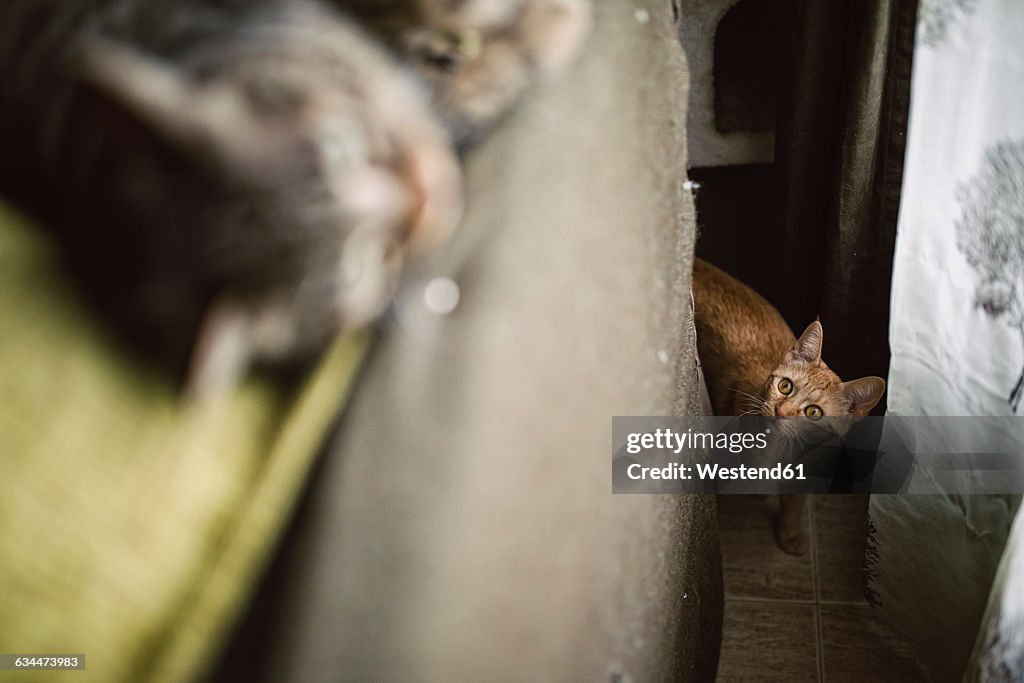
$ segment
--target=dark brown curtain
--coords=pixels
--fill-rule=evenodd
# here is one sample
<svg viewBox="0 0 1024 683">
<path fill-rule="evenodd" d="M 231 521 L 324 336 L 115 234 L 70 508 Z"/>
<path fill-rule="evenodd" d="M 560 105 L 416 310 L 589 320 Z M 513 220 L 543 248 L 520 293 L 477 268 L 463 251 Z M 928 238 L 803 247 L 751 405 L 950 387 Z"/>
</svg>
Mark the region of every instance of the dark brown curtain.
<svg viewBox="0 0 1024 683">
<path fill-rule="evenodd" d="M 852 378 L 870 374 L 887 375 L 889 359 L 888 335 L 890 286 L 904 157 L 917 0 L 788 0 L 780 5 L 779 75 L 779 108 L 777 120 L 775 177 L 779 239 L 775 241 L 776 287 L 772 299 L 797 331 L 820 314 L 825 331 L 828 361 L 841 377 Z"/>
<path fill-rule="evenodd" d="M 769 4 L 777 8 L 775 107 L 775 163 L 691 169 L 690 176 L 702 185 L 698 193 L 698 216 L 701 232 L 697 252 L 749 284 L 777 306 L 797 334 L 819 315 L 825 328 L 825 357 L 841 377 L 887 376 L 889 359 L 888 332 L 891 273 L 902 178 L 917 0 L 775 0 Z M 884 401 L 875 410 L 884 411 Z"/>
</svg>

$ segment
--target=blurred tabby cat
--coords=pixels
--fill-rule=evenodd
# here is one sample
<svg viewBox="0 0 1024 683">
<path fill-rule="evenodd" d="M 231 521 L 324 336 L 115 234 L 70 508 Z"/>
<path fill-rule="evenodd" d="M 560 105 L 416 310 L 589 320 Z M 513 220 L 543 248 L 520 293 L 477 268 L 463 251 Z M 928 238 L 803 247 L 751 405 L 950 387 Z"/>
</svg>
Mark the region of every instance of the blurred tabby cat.
<svg viewBox="0 0 1024 683">
<path fill-rule="evenodd" d="M 0 6 L 0 193 L 21 205 L 59 238 L 69 262 L 93 298 L 121 327 L 182 370 L 192 360 L 192 382 L 199 387 L 231 380 L 250 361 L 291 358 L 319 350 L 341 325 L 365 323 L 390 301 L 405 245 L 423 246 L 437 241 L 455 226 L 461 209 L 460 174 L 448 138 L 411 80 L 388 55 L 335 10 L 307 0 L 6 0 Z"/>
<path fill-rule="evenodd" d="M 540 76 L 564 64 L 576 51 L 589 24 L 588 0 L 334 0 L 325 6 L 316 0 L 7 0 L 0 4 L 0 143 L 5 151 L 0 193 L 22 205 L 57 235 L 86 289 L 121 327 L 179 368 L 190 362 L 193 385 L 224 382 L 252 361 L 289 359 L 318 350 L 340 326 L 367 322 L 385 306 L 393 293 L 406 244 L 420 247 L 434 243 L 456 225 L 461 207 L 459 172 L 446 134 L 434 121 L 411 74 L 418 74 L 448 130 L 464 145 L 491 127 Z M 353 16 L 391 49 L 391 57 L 355 25 Z"/>
<path fill-rule="evenodd" d="M 715 414 L 727 416 L 755 413 L 771 416 L 797 418 L 794 422 L 780 424 L 795 439 L 801 430 L 814 429 L 814 423 L 824 417 L 866 416 L 882 397 L 886 382 L 877 376 L 843 382 L 822 360 L 823 329 L 818 321 L 811 323 L 798 340 L 775 308 L 756 292 L 721 270 L 699 258 L 694 262 L 693 281 L 698 348 Z M 777 540 L 784 551 L 798 555 L 806 552 L 808 537 L 802 526 L 801 516 L 806 500 L 806 495 L 781 495 Z M 832 429 L 843 421 L 829 420 Z"/>
</svg>

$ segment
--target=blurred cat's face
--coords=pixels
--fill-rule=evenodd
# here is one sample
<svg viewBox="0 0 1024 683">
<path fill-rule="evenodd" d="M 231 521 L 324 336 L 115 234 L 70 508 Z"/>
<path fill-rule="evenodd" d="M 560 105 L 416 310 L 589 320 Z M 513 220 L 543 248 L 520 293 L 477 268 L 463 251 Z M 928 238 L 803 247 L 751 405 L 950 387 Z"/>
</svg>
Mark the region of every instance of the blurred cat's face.
<svg viewBox="0 0 1024 683">
<path fill-rule="evenodd" d="M 472 135 L 505 114 L 538 77 L 564 66 L 577 50 L 589 26 L 589 5 L 583 0 L 467 0 L 453 3 L 421 2 L 426 21 L 421 28 L 410 30 L 402 41 L 418 72 L 434 87 L 438 107 L 453 123 L 458 135 Z"/>
<path fill-rule="evenodd" d="M 590 26 L 590 6 L 588 0 L 414 0 L 410 2 L 383 2 L 379 0 L 350 0 L 340 4 L 367 22 L 377 34 L 398 51 L 429 88 L 436 108 L 441 114 L 457 142 L 467 141 L 484 131 L 508 111 L 537 79 L 564 66 L 578 50 Z"/>
<path fill-rule="evenodd" d="M 453 230 L 461 216 L 461 173 L 448 136 L 413 81 L 380 48 L 333 16 L 298 14 L 261 31 L 258 26 L 201 54 L 205 61 L 185 67 L 97 40 L 83 56 L 83 78 L 144 130 L 150 152 L 130 152 L 115 189 L 124 213 L 145 228 L 152 244 L 171 245 L 150 250 L 156 267 L 146 270 L 147 283 L 126 283 L 129 291 L 138 292 L 138 314 L 171 324 L 196 307 L 196 299 L 210 298 L 200 336 L 207 327 L 230 331 L 250 359 L 284 359 L 320 348 L 341 328 L 368 323 L 390 303 L 405 254 L 435 245 Z M 138 169 L 153 168 L 151 191 L 130 192 Z M 200 341 L 199 347 L 229 346 L 228 342 Z"/>
<path fill-rule="evenodd" d="M 760 409 L 762 414 L 773 417 L 797 418 L 780 421 L 780 427 L 788 436 L 806 438 L 813 436 L 841 435 L 851 426 L 850 418 L 867 415 L 881 398 L 885 384 L 882 379 L 873 376 L 844 383 L 821 359 L 821 349 L 823 333 L 820 323 L 814 322 L 807 329 L 767 380 Z"/>
<path fill-rule="evenodd" d="M 271 266 L 281 277 L 275 300 L 254 307 L 253 341 L 267 355 L 284 354 L 341 326 L 359 326 L 375 318 L 392 300 L 405 254 L 438 244 L 456 226 L 461 210 L 460 172 L 447 135 L 409 80 L 374 52 L 358 53 L 359 44 L 346 36 L 324 37 L 322 28 L 317 35 L 278 47 L 270 64 L 263 58 L 230 71 L 230 86 L 241 91 L 252 127 L 242 144 L 225 153 L 228 175 L 248 198 L 240 204 L 262 208 L 251 212 L 246 221 L 214 221 L 223 235 L 232 224 L 238 228 L 234 254 L 224 256 L 229 260 L 254 247 L 246 237 L 259 234 L 262 251 L 252 270 Z M 277 255 L 265 251 L 276 245 Z"/>
<path fill-rule="evenodd" d="M 461 209 L 460 174 L 446 135 L 418 100 L 414 100 L 396 84 L 378 83 L 371 94 L 321 88 L 286 115 L 284 140 L 279 149 L 265 149 L 261 162 L 246 164 L 241 178 L 249 180 L 255 203 L 278 201 L 284 215 L 272 213 L 251 218 L 266 222 L 264 233 L 275 234 L 285 224 L 292 239 L 308 235 L 309 244 L 299 246 L 306 271 L 300 284 L 308 287 L 318 275 L 333 280 L 322 284 L 321 300 L 328 289 L 333 289 L 333 310 L 346 325 L 362 325 L 376 316 L 392 297 L 404 253 L 436 245 L 454 229 Z"/>
</svg>

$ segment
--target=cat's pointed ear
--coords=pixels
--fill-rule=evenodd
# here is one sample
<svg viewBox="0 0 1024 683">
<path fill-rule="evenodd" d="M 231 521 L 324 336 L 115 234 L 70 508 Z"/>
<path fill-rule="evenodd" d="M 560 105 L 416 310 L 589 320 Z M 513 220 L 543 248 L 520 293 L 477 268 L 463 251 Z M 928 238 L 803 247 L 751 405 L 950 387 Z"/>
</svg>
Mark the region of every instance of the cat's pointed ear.
<svg viewBox="0 0 1024 683">
<path fill-rule="evenodd" d="M 91 39 L 81 46 L 75 67 L 82 81 L 174 148 L 220 163 L 237 164 L 245 154 L 247 140 L 260 139 L 254 134 L 257 124 L 251 109 L 237 90 L 223 86 L 199 84 L 171 65 L 109 40 Z"/>
<path fill-rule="evenodd" d="M 195 402 L 204 401 L 224 394 L 236 386 L 248 368 L 252 359 L 251 338 L 251 321 L 240 306 L 225 299 L 213 302 L 202 321 L 186 376 L 184 393 L 187 399 Z"/>
<path fill-rule="evenodd" d="M 857 416 L 866 416 L 879 401 L 885 390 L 885 381 L 879 377 L 872 376 L 841 383 L 839 389 L 842 394 L 851 404 L 850 414 Z"/>
<path fill-rule="evenodd" d="M 794 346 L 786 355 L 785 362 L 803 362 L 817 365 L 821 363 L 821 359 L 823 336 L 823 329 L 819 321 L 815 320 L 807 327 Z"/>
</svg>

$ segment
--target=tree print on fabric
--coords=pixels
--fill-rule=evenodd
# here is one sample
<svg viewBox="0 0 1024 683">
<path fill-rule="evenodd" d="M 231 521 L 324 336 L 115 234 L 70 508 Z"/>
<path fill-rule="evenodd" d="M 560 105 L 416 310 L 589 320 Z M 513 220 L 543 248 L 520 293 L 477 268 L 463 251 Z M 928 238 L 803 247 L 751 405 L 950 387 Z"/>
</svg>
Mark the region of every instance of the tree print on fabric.
<svg viewBox="0 0 1024 683">
<path fill-rule="evenodd" d="M 1003 141 L 986 150 L 980 170 L 959 189 L 958 196 L 962 211 L 956 222 L 957 246 L 977 273 L 979 280 L 975 293 L 975 304 L 995 320 L 1000 320 L 1017 331 L 1024 350 L 1024 141 Z M 1010 392 L 1008 400 L 1013 411 L 1017 412 L 1024 389 L 1024 367 Z"/>
</svg>

